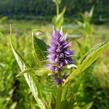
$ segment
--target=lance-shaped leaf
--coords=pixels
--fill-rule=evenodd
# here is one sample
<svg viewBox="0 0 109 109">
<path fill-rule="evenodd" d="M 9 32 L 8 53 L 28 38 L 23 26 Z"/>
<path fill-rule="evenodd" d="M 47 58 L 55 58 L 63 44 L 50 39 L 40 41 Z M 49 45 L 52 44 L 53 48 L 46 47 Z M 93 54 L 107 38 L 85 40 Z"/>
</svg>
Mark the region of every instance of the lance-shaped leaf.
<svg viewBox="0 0 109 109">
<path fill-rule="evenodd" d="M 92 64 L 94 63 L 92 62 L 95 62 L 98 57 L 99 59 L 99 57 L 103 52 L 104 54 L 104 50 L 105 52 L 108 48 L 109 50 L 109 42 L 103 42 L 105 43 L 101 43 L 99 44 L 95 47 L 90 50 L 82 60 L 81 64 L 79 65 L 77 69 L 75 69 L 65 81 L 64 85 L 68 82 L 75 79 L 76 76 L 80 75 L 80 73 L 84 71 Z"/>
<path fill-rule="evenodd" d="M 24 76 L 27 83 L 35 99 L 37 103 L 40 108 L 41 109 L 45 109 L 44 103 L 42 101 L 38 96 L 38 90 L 30 74 L 28 73 L 24 73 Z M 14 55 L 19 66 L 21 71 L 22 71 L 26 70 L 28 66 L 24 60 L 13 46 L 10 40 L 11 47 Z"/>
<path fill-rule="evenodd" d="M 48 47 L 46 43 L 42 40 L 38 38 L 33 35 L 33 44 L 35 52 L 36 57 L 39 62 L 39 63 L 43 63 L 47 58 L 47 47 Z"/>
</svg>

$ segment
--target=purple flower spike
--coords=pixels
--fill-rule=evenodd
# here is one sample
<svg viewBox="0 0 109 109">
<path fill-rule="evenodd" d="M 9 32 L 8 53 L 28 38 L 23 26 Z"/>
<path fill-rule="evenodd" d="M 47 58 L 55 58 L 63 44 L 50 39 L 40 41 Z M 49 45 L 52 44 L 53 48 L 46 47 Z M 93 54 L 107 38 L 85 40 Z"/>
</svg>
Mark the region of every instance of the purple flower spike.
<svg viewBox="0 0 109 109">
<path fill-rule="evenodd" d="M 49 49 L 48 50 L 48 55 L 49 53 L 48 58 L 49 64 L 48 66 L 49 70 L 50 70 L 54 73 L 52 74 L 57 74 L 64 69 L 62 68 L 66 66 L 66 65 L 73 64 L 72 55 L 74 55 L 73 51 L 69 50 L 70 45 L 65 39 L 62 32 L 63 31 L 59 32 L 55 29 L 54 28 L 52 35 L 51 44 Z M 62 78 L 60 79 L 59 80 L 57 76 L 55 76 L 55 80 L 59 83 L 57 84 L 61 83 L 59 84 L 63 83 L 63 79 Z"/>
</svg>

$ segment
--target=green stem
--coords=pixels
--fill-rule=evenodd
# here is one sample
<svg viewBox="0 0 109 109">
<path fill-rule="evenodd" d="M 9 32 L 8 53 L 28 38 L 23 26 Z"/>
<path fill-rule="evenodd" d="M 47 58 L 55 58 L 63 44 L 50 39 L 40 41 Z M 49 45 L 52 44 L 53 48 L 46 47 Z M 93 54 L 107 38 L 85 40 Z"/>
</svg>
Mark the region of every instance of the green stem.
<svg viewBox="0 0 109 109">
<path fill-rule="evenodd" d="M 57 87 L 57 96 L 56 101 L 56 105 L 55 109 L 61 109 L 61 102 L 62 90 L 62 86 L 61 85 Z"/>
<path fill-rule="evenodd" d="M 56 8 L 57 14 L 58 17 L 59 13 L 59 5 L 57 4 L 56 6 L 57 10 Z"/>
</svg>

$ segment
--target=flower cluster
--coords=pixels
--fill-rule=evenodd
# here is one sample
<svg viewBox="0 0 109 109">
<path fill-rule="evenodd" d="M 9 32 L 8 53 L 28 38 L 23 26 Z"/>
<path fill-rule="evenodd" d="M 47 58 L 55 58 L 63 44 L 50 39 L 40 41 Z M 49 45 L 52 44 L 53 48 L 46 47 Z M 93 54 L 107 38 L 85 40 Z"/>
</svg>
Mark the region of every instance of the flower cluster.
<svg viewBox="0 0 109 109">
<path fill-rule="evenodd" d="M 69 49 L 70 45 L 65 39 L 62 33 L 63 32 L 59 32 L 55 29 L 54 29 L 52 34 L 51 45 L 49 49 L 48 50 L 49 56 L 48 54 L 49 68 L 54 74 L 56 74 L 61 71 L 62 71 L 63 67 L 70 64 L 73 64 L 73 62 L 72 58 L 71 58 L 74 53 L 70 50 Z"/>
</svg>

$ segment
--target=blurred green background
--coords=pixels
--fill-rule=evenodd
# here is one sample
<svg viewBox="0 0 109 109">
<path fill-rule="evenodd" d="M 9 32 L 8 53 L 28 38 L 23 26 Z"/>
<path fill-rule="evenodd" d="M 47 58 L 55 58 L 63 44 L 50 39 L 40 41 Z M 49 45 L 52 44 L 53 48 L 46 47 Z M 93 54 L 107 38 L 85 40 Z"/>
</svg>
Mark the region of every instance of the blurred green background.
<svg viewBox="0 0 109 109">
<path fill-rule="evenodd" d="M 47 20 L 50 20 L 51 16 L 55 14 L 55 6 L 52 1 L 53 0 L 0 0 L 0 16 L 8 16 L 9 18 L 22 19 L 33 19 L 42 18 L 43 20 L 43 15 L 45 20 L 45 17 L 49 19 Z M 63 7 L 66 6 L 67 8 L 65 16 L 68 18 L 70 17 L 71 19 L 74 18 L 79 18 L 79 14 L 91 9 L 92 5 L 95 8 L 92 21 L 96 23 L 103 22 L 109 22 L 109 1 L 107 0 L 62 0 L 62 2 L 60 7 L 61 11 Z"/>
<path fill-rule="evenodd" d="M 16 48 L 28 63 L 34 68 L 36 67 L 36 60 L 33 54 L 34 51 L 32 45 L 32 32 L 38 29 L 46 34 L 37 36 L 41 39 L 45 38 L 45 40 L 48 44 L 51 36 L 52 28 L 52 17 L 56 14 L 55 10 L 55 6 L 52 0 L 0 0 L 0 109 L 39 109 L 25 81 L 23 76 L 17 77 L 16 76 L 20 71 L 17 64 L 12 52 L 9 42 L 10 24 L 12 25 L 13 43 Z M 61 11 L 65 5 L 66 9 L 65 16 L 65 21 L 63 27 L 63 31 L 68 34 L 69 38 L 73 45 L 73 49 L 75 50 L 76 56 L 75 58 L 79 60 L 89 49 L 98 43 L 105 41 L 109 41 L 109 0 L 62 0 L 60 7 Z M 75 109 L 85 109 L 87 108 L 78 108 L 89 103 L 89 102 L 93 102 L 92 106 L 88 109 L 109 109 L 109 79 L 109 51 L 104 53 L 104 54 L 96 63 L 93 69 L 93 71 L 89 70 L 90 72 L 87 71 L 86 75 L 83 74 L 79 77 L 77 82 L 71 86 L 68 94 L 67 97 L 71 102 L 68 104 L 63 99 L 63 109 L 74 109 L 66 106 L 69 105 L 73 105 Z M 94 8 L 93 15 L 88 21 L 81 16 L 88 16 L 84 15 L 90 11 L 92 7 Z M 84 41 L 84 39 L 87 35 L 91 37 L 90 42 L 92 42 L 91 47 L 89 47 L 89 43 Z M 82 45 L 84 46 L 81 51 L 78 46 L 77 41 Z M 47 90 L 47 95 L 52 90 L 48 88 Z M 74 36 L 79 36 L 80 38 L 75 39 Z M 37 80 L 36 76 L 35 77 Z M 43 87 L 42 88 L 43 91 Z"/>
</svg>

